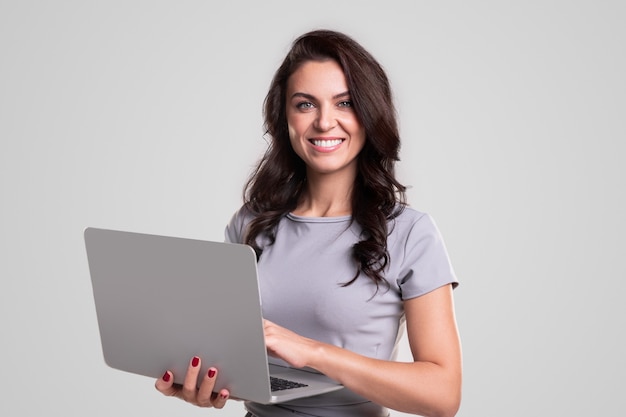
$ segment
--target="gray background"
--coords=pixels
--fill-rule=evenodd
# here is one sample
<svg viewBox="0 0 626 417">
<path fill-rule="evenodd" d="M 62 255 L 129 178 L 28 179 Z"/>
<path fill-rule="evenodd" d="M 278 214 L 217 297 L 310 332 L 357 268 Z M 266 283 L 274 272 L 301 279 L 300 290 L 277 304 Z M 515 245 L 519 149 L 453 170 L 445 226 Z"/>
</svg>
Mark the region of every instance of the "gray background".
<svg viewBox="0 0 626 417">
<path fill-rule="evenodd" d="M 239 205 L 242 184 L 263 148 L 260 107 L 272 75 L 294 37 L 310 29 L 324 27 L 346 31 L 367 47 L 387 69 L 397 97 L 403 141 L 399 178 L 410 186 L 411 205 L 434 216 L 443 234 L 462 285 L 455 293 L 465 361 L 464 401 L 458 416 L 524 416 L 623 415 L 624 332 L 626 312 L 623 301 L 626 170 L 623 166 L 625 133 L 626 7 L 620 1 L 459 1 L 453 2 L 279 1 L 214 3 L 207 1 L 0 1 L 0 275 L 2 282 L 0 293 L 0 416 L 217 415 L 242 416 L 242 405 L 232 401 L 223 412 L 201 410 L 157 394 L 152 380 L 108 369 L 102 361 L 82 235 L 83 227 L 96 226 L 219 240 L 231 214 Z"/>
</svg>

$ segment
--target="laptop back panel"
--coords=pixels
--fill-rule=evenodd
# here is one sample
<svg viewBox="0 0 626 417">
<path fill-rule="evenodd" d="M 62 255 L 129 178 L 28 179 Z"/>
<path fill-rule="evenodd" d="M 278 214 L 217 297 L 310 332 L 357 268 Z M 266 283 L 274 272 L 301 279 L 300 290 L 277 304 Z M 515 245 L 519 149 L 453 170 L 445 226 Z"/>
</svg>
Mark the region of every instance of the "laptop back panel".
<svg viewBox="0 0 626 417">
<path fill-rule="evenodd" d="M 267 355 L 264 343 L 262 317 L 256 273 L 256 256 L 249 246 L 91 228 L 87 228 L 84 233 L 104 360 L 112 368 L 159 379 L 167 369 L 174 371 L 175 383 L 182 383 L 190 360 L 194 355 L 202 358 L 201 376 L 212 365 L 220 370 L 216 382 L 216 389 L 228 388 L 232 396 L 263 403 L 271 400 Z"/>
</svg>

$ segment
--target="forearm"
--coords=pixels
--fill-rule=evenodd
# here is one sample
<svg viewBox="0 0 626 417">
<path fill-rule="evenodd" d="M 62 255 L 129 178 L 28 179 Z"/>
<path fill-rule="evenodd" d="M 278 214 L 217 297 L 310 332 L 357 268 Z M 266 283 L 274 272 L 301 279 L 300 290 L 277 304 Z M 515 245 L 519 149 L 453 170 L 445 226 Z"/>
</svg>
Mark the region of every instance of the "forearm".
<svg viewBox="0 0 626 417">
<path fill-rule="evenodd" d="M 342 348 L 301 336 L 265 319 L 265 338 L 269 353 L 286 361 L 294 367 L 311 367 L 340 382 L 354 392 L 378 404 L 396 410 L 431 417 L 450 417 L 455 415 L 460 403 L 462 374 L 462 359 L 460 342 L 454 316 L 450 286 L 446 286 L 419 297 L 404 302 L 408 341 L 415 362 L 397 362 L 370 358 Z"/>
<path fill-rule="evenodd" d="M 439 364 L 431 362 L 398 362 L 379 360 L 365 357 L 341 348 L 319 342 L 313 350 L 308 366 L 313 368 L 340 382 L 354 392 L 378 404 L 398 411 L 428 416 L 454 416 L 460 404 L 461 390 L 461 363 Z"/>
</svg>

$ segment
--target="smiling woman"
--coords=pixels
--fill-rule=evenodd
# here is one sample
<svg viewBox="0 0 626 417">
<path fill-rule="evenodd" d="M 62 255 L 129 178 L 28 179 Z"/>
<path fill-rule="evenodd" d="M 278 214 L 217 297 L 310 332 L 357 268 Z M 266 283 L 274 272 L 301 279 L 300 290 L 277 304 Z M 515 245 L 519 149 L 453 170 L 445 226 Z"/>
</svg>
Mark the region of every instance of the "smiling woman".
<svg viewBox="0 0 626 417">
<path fill-rule="evenodd" d="M 430 216 L 406 206 L 405 187 L 396 180 L 394 170 L 400 143 L 389 81 L 380 65 L 361 45 L 342 33 L 320 30 L 299 37 L 276 73 L 265 101 L 265 125 L 272 142 L 245 186 L 244 204 L 233 216 L 225 231 L 226 241 L 249 244 L 256 251 L 265 325 L 265 341 L 269 355 L 297 368 L 308 366 L 343 384 L 344 390 L 274 405 L 244 403 L 251 417 L 302 415 L 332 417 L 381 417 L 389 415 L 388 408 L 426 416 L 453 416 L 459 408 L 461 392 L 461 351 L 451 291 L 458 284 L 441 235 Z M 201 358 L 192 358 L 183 386 L 174 385 L 170 370 L 156 384 L 157 390 L 200 406 L 223 407 L 231 394 L 226 388 L 213 393 L 218 367 L 212 366 L 209 374 L 199 375 Z M 402 363 L 395 360 L 396 346 L 405 328 L 414 360 Z"/>
</svg>

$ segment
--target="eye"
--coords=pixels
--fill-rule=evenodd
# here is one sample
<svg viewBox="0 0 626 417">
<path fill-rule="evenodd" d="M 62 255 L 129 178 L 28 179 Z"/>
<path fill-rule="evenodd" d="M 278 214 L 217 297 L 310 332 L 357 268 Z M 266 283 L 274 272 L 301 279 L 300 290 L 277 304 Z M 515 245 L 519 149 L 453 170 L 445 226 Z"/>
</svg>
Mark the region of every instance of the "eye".
<svg viewBox="0 0 626 417">
<path fill-rule="evenodd" d="M 306 110 L 310 109 L 314 107 L 313 103 L 306 101 L 301 101 L 303 102 L 299 102 L 296 104 L 296 108 L 302 110 Z"/>
<path fill-rule="evenodd" d="M 340 107 L 342 107 L 351 108 L 353 106 L 352 101 L 348 100 L 345 100 L 338 103 L 339 108 Z"/>
</svg>

